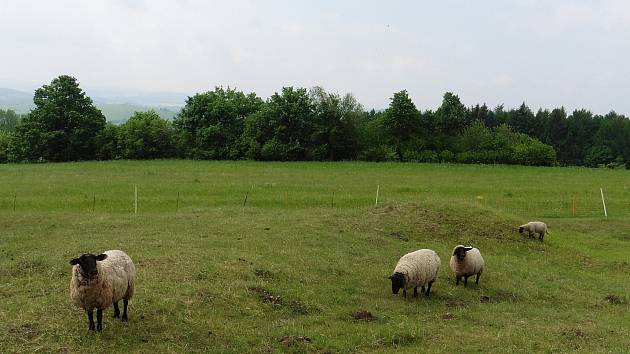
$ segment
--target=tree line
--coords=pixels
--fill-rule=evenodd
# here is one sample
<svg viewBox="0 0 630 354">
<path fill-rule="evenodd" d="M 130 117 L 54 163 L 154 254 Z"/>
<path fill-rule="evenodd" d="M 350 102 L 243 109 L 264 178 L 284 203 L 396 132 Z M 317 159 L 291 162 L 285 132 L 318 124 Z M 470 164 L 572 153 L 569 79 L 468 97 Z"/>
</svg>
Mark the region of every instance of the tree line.
<svg viewBox="0 0 630 354">
<path fill-rule="evenodd" d="M 221 87 L 189 97 L 180 113 L 173 121 L 162 119 L 155 111 L 137 112 L 122 125 L 107 123 L 105 118 L 79 86 L 75 78 L 63 75 L 36 90 L 34 96 L 35 107 L 28 115 L 20 116 L 11 111 L 0 110 L 0 162 L 51 162 L 93 160 L 178 158 L 224 160 L 248 159 L 274 161 L 314 160 L 319 161 L 355 160 L 380 161 L 487 163 L 542 165 L 624 166 L 630 169 L 630 119 L 613 111 L 605 115 L 595 115 L 586 110 L 576 110 L 569 114 L 562 108 L 533 111 L 524 103 L 519 107 L 507 110 L 501 105 L 491 110 L 485 104 L 466 107 L 455 94 L 447 92 L 437 110 L 418 110 L 406 91 L 395 92 L 388 108 L 382 111 L 366 111 L 353 95 L 330 93 L 319 87 L 310 89 L 286 87 L 265 100 L 254 94 Z"/>
</svg>

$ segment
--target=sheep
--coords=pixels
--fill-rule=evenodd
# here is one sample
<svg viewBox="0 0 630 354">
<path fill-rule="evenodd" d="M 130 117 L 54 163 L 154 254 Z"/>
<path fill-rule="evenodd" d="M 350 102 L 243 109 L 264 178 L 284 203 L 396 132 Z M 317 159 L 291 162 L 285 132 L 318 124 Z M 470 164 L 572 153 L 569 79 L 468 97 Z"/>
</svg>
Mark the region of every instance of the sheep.
<svg viewBox="0 0 630 354">
<path fill-rule="evenodd" d="M 406 299 L 407 296 L 407 289 L 414 288 L 414 292 L 413 296 L 417 298 L 417 287 L 421 286 L 422 292 L 429 296 L 432 285 L 437 278 L 441 262 L 437 253 L 429 249 L 421 249 L 413 252 L 408 253 L 401 257 L 396 266 L 394 272 L 390 277 L 392 284 L 392 290 L 393 294 L 398 294 L 400 288 L 403 288 L 403 294 Z M 426 293 L 424 287 L 427 286 Z"/>
<path fill-rule="evenodd" d="M 119 318 L 120 312 L 117 302 L 122 299 L 124 308 L 121 321 L 128 322 L 127 306 L 135 291 L 135 280 L 136 270 L 131 258 L 124 252 L 117 250 L 110 250 L 98 255 L 84 254 L 69 261 L 73 265 L 70 286 L 70 296 L 73 303 L 87 312 L 90 330 L 102 331 L 102 311 L 113 304 L 114 308 L 114 318 Z M 97 325 L 95 328 L 93 317 L 93 312 L 96 307 Z"/>
<path fill-rule="evenodd" d="M 547 226 L 545 223 L 538 221 L 534 221 L 523 225 L 519 226 L 519 233 L 523 233 L 525 231 L 529 232 L 528 233 L 528 237 L 530 238 L 534 238 L 536 233 L 540 234 L 538 239 L 542 241 L 546 233 L 548 233 Z"/>
<path fill-rule="evenodd" d="M 484 261 L 478 249 L 471 247 L 466 247 L 462 245 L 459 245 L 454 248 L 449 264 L 451 269 L 455 273 L 456 281 L 456 285 L 458 285 L 461 278 L 464 277 L 464 286 L 467 286 L 467 278 L 473 275 L 476 275 L 476 284 L 479 284 L 479 279 L 484 267 Z"/>
</svg>

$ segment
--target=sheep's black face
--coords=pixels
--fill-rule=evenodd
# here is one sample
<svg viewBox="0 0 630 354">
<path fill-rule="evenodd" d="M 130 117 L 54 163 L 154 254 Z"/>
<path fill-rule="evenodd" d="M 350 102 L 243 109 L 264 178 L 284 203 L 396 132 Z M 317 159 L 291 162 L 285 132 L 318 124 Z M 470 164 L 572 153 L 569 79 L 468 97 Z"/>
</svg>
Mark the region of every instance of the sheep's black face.
<svg viewBox="0 0 630 354">
<path fill-rule="evenodd" d="M 389 277 L 391 279 L 392 283 L 392 290 L 393 294 L 397 294 L 401 288 L 403 288 L 405 284 L 405 278 L 403 274 L 398 272 L 393 274 L 393 275 Z"/>
<path fill-rule="evenodd" d="M 89 278 L 93 278 L 98 275 L 98 271 L 96 263 L 97 261 L 101 261 L 107 258 L 106 254 L 95 255 L 91 254 L 82 254 L 79 258 L 75 258 L 70 261 L 70 265 L 79 265 L 80 271 L 84 277 Z"/>
<path fill-rule="evenodd" d="M 524 230 L 524 227 L 519 227 L 519 233 L 521 233 L 522 234 Z"/>
<path fill-rule="evenodd" d="M 460 262 L 464 260 L 466 256 L 466 252 L 472 250 L 472 247 L 458 247 L 454 250 L 453 257 L 454 255 L 459 262 Z"/>
</svg>

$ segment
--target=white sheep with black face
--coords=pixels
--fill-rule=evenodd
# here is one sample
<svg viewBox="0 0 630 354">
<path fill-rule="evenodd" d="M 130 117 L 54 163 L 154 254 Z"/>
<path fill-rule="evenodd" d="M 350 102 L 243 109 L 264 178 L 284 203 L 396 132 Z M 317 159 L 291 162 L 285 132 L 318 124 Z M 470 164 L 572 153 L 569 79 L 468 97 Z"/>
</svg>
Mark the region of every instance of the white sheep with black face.
<svg viewBox="0 0 630 354">
<path fill-rule="evenodd" d="M 534 238 L 535 234 L 539 234 L 539 240 L 543 241 L 545 234 L 549 232 L 547 226 L 544 222 L 538 221 L 533 221 L 523 225 L 519 226 L 519 233 L 527 232 L 529 238 Z"/>
<path fill-rule="evenodd" d="M 437 278 L 441 262 L 437 253 L 429 249 L 422 249 L 406 254 L 400 258 L 395 268 L 394 272 L 390 277 L 392 284 L 392 293 L 397 294 L 402 287 L 405 299 L 407 294 L 407 289 L 414 288 L 414 297 L 417 297 L 417 287 L 421 286 L 423 292 L 428 296 L 432 285 Z M 424 287 L 427 286 L 426 293 Z"/>
<path fill-rule="evenodd" d="M 451 270 L 455 273 L 456 279 L 456 285 L 458 285 L 461 278 L 464 278 L 464 286 L 467 286 L 467 278 L 476 274 L 476 284 L 478 284 L 481 273 L 482 274 L 484 267 L 484 261 L 479 250 L 477 248 L 462 246 L 464 245 L 458 245 L 453 250 L 452 256 L 449 263 Z"/>
<path fill-rule="evenodd" d="M 117 250 L 110 250 L 98 255 L 84 254 L 69 261 L 73 266 L 70 287 L 70 297 L 74 304 L 84 309 L 88 313 L 89 330 L 102 330 L 102 311 L 113 304 L 114 308 L 114 318 L 118 318 L 120 314 L 117 301 L 123 300 L 124 310 L 122 316 L 123 323 L 128 320 L 127 310 L 128 302 L 134 294 L 136 270 L 131 258 L 124 252 Z M 97 325 L 94 325 L 93 314 L 95 308 L 97 312 Z"/>
</svg>

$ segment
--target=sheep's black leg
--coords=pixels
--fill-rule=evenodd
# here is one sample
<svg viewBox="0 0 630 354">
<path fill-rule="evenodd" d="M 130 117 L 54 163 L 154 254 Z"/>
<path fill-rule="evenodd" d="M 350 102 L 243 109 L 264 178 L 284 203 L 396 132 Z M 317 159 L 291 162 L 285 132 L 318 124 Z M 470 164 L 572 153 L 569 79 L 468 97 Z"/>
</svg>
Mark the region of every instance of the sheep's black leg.
<svg viewBox="0 0 630 354">
<path fill-rule="evenodd" d="M 403 291 L 404 298 L 407 298 L 407 292 L 405 288 Z"/>
<path fill-rule="evenodd" d="M 467 280 L 469 276 L 464 276 L 464 286 L 467 287 Z"/>
<path fill-rule="evenodd" d="M 458 285 L 460 281 L 460 277 L 458 276 L 456 276 L 456 285 Z"/>
<path fill-rule="evenodd" d="M 428 296 L 429 296 L 430 292 L 433 282 L 434 281 L 432 281 L 428 283 L 427 289 L 425 295 Z"/>
<path fill-rule="evenodd" d="M 88 312 L 87 310 L 89 325 L 89 330 L 91 331 L 95 330 L 95 326 L 93 316 L 93 310 L 89 310 Z"/>
<path fill-rule="evenodd" d="M 118 306 L 118 302 L 114 302 L 113 305 L 114 309 L 114 313 L 113 317 L 115 318 L 119 318 L 120 316 L 120 311 Z"/>
<path fill-rule="evenodd" d="M 417 289 L 417 285 L 414 289 L 413 297 L 417 297 L 418 294 Z"/>
<path fill-rule="evenodd" d="M 102 320 L 103 310 L 101 309 L 97 309 L 97 325 L 96 330 L 98 331 L 102 331 Z"/>
<path fill-rule="evenodd" d="M 478 285 L 479 284 L 479 280 L 481 272 L 480 274 L 479 272 L 476 276 L 476 284 Z"/>
<path fill-rule="evenodd" d="M 544 237 L 544 233 L 540 233 L 539 238 L 541 241 L 542 241 Z"/>
<path fill-rule="evenodd" d="M 127 322 L 128 321 L 127 310 L 128 305 L 128 301 L 127 299 L 123 299 L 123 311 L 122 320 L 123 322 Z"/>
<path fill-rule="evenodd" d="M 424 293 L 425 291 L 425 287 L 423 284 L 421 287 L 421 292 Z"/>
</svg>

